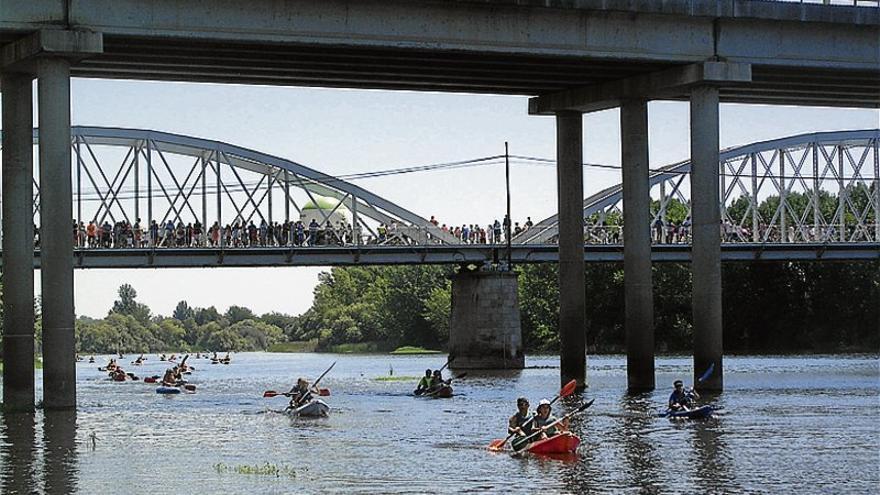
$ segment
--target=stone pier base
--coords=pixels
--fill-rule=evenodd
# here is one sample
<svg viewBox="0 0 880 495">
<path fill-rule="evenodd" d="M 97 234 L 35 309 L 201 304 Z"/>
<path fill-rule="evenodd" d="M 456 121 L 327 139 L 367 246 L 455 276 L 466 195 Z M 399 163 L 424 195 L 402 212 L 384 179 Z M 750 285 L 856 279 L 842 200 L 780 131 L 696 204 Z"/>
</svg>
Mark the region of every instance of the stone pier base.
<svg viewBox="0 0 880 495">
<path fill-rule="evenodd" d="M 518 279 L 516 273 L 506 272 L 475 271 L 456 274 L 453 278 L 452 291 L 452 309 L 450 325 L 450 354 L 456 356 L 451 366 L 457 369 L 520 369 L 524 367 L 524 359 L 518 299 Z"/>
</svg>

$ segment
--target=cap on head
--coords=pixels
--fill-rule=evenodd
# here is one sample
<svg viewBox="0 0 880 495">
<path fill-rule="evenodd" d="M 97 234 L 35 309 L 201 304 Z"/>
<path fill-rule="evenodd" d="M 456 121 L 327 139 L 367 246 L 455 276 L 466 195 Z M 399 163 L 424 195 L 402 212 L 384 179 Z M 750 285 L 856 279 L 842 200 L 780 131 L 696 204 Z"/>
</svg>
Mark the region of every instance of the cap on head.
<svg viewBox="0 0 880 495">
<path fill-rule="evenodd" d="M 517 404 L 520 405 L 524 405 L 522 404 L 528 405 L 529 403 L 528 399 L 526 397 L 522 396 L 517 399 Z"/>
<path fill-rule="evenodd" d="M 678 386 L 682 385 L 683 387 L 683 383 L 682 380 L 676 380 L 673 385 L 677 387 Z"/>
<path fill-rule="evenodd" d="M 540 400 L 538 407 L 540 407 L 545 405 L 549 407 L 551 406 L 551 402 L 550 401 L 546 399 L 541 399 L 543 400 Z"/>
<path fill-rule="evenodd" d="M 426 369 L 425 372 L 426 375 L 430 375 L 432 372 L 432 370 L 430 369 Z"/>
</svg>

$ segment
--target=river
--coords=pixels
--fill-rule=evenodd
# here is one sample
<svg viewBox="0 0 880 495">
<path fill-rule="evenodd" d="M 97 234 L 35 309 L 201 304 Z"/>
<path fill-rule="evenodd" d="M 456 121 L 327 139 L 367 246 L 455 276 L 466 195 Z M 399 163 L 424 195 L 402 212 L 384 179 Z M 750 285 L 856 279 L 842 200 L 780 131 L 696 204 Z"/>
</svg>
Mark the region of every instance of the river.
<svg viewBox="0 0 880 495">
<path fill-rule="evenodd" d="M 0 432 L 0 490 L 4 494 L 35 492 L 100 494 L 215 493 L 465 493 L 469 492 L 548 493 L 626 492 L 631 493 L 868 493 L 880 487 L 880 359 L 877 355 L 756 357 L 734 356 L 725 357 L 725 392 L 702 401 L 722 408 L 713 419 L 698 421 L 673 421 L 656 417 L 677 377 L 690 382 L 692 361 L 686 357 L 662 357 L 657 360 L 658 391 L 636 396 L 625 395 L 625 356 L 602 356 L 589 358 L 589 387 L 582 395 L 556 404 L 555 414 L 577 406 L 582 399 L 596 400 L 571 426 L 583 440 L 577 455 L 570 459 L 516 458 L 486 450 L 491 439 L 505 437 L 506 418 L 513 413 L 516 396 L 526 395 L 535 406 L 540 398 L 551 398 L 559 388 L 558 357 L 528 357 L 525 371 L 489 374 L 472 372 L 457 382 L 452 399 L 426 399 L 409 396 L 416 380 L 384 381 L 376 378 L 417 376 L 444 363 L 445 356 L 405 356 L 241 353 L 227 366 L 190 358 L 197 393 L 172 396 L 155 394 L 155 386 L 137 382 L 113 383 L 95 368 L 108 360 L 100 355 L 97 364 L 77 363 L 78 408 L 76 413 L 5 414 Z M 293 419 L 281 413 L 286 401 L 282 398 L 261 398 L 264 389 L 284 390 L 299 374 L 315 379 L 333 360 L 338 362 L 320 385 L 331 389 L 329 419 Z M 166 365 L 150 354 L 145 366 L 125 368 L 142 376 L 160 374 Z"/>
</svg>

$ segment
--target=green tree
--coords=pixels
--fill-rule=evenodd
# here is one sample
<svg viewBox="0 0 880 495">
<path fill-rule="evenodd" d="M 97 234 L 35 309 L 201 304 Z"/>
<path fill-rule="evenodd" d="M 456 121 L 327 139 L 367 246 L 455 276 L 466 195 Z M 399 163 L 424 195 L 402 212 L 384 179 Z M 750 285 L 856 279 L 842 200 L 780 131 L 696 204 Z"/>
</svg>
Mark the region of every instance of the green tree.
<svg viewBox="0 0 880 495">
<path fill-rule="evenodd" d="M 139 321 L 144 323 L 149 321 L 151 314 L 149 308 L 136 300 L 137 294 L 136 290 L 130 284 L 124 284 L 119 287 L 118 292 L 119 299 L 114 302 L 110 314 L 114 313 L 132 316 Z"/>
<path fill-rule="evenodd" d="M 183 322 L 195 316 L 195 311 L 190 307 L 186 301 L 180 301 L 176 306 L 172 314 L 174 319 Z"/>
</svg>

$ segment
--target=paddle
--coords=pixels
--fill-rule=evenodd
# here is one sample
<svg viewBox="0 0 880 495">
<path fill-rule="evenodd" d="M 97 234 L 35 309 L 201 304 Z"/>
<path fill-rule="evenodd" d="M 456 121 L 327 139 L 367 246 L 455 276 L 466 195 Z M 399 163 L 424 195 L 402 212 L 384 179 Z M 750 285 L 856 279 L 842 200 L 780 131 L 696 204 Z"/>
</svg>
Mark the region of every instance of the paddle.
<svg viewBox="0 0 880 495">
<path fill-rule="evenodd" d="M 595 402 L 595 398 L 583 404 L 574 410 L 563 416 L 552 423 L 539 430 L 523 439 L 524 442 L 527 442 L 533 438 L 541 434 L 544 430 L 552 428 L 573 416 L 582 412 L 588 408 Z"/>
<path fill-rule="evenodd" d="M 455 355 L 451 353 L 448 356 L 447 362 L 441 367 L 439 371 L 441 372 L 448 367 L 451 362 L 455 359 Z"/>
<path fill-rule="evenodd" d="M 270 398 L 278 396 L 283 396 L 288 397 L 293 395 L 289 393 L 279 392 L 272 390 L 268 390 L 263 392 L 263 398 Z M 327 388 L 318 388 L 318 395 L 323 397 L 330 396 L 330 390 Z"/>
<path fill-rule="evenodd" d="M 569 396 L 576 390 L 577 384 L 576 380 L 572 380 L 564 385 L 559 393 L 550 403 L 551 405 L 556 402 L 560 398 Z M 512 439 L 516 434 L 516 432 L 512 433 L 506 438 L 502 440 L 498 439 L 492 441 L 489 446 L 489 450 L 496 451 L 502 450 L 506 443 Z M 534 420 L 536 416 L 532 416 L 527 422 L 518 426 L 523 427 L 530 425 Z"/>
<path fill-rule="evenodd" d="M 320 375 L 311 386 L 312 389 L 315 389 L 320 381 L 334 367 L 337 361 L 334 361 L 327 370 Z M 302 403 L 304 398 L 310 396 L 310 394 L 306 393 L 297 398 L 294 402 L 294 405 L 288 407 L 298 407 Z"/>
</svg>

